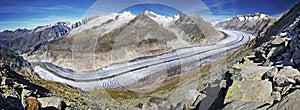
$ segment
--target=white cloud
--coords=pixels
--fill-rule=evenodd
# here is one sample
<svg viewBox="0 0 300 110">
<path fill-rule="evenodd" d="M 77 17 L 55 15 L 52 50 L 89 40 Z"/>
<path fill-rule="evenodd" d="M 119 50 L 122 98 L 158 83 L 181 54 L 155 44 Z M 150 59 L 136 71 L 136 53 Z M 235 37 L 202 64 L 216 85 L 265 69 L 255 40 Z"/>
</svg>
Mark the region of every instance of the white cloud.
<svg viewBox="0 0 300 110">
<path fill-rule="evenodd" d="M 58 6 L 46 7 L 31 7 L 27 6 L 19 7 L 6 6 L 0 7 L 0 13 L 25 13 L 29 12 L 34 13 L 40 13 L 52 11 L 70 10 L 79 12 L 83 12 L 86 11 L 79 8 L 76 8 L 65 5 L 56 5 Z"/>
</svg>

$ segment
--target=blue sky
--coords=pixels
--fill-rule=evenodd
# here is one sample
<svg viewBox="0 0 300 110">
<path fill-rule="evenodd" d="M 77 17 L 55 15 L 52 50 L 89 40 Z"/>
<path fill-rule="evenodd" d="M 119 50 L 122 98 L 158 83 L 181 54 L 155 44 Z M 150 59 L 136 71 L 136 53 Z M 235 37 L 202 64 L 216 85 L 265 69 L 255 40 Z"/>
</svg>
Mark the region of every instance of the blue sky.
<svg viewBox="0 0 300 110">
<path fill-rule="evenodd" d="M 300 0 L 0 0 L 0 31 L 7 30 L 14 30 L 18 28 L 25 28 L 32 29 L 38 26 L 52 24 L 59 21 L 67 21 L 74 22 L 80 20 L 85 17 L 90 16 L 97 14 L 104 13 L 109 13 L 113 11 L 119 11 L 129 6 L 135 5 L 137 3 L 149 2 L 160 3 L 176 8 L 185 13 L 194 14 L 199 14 L 203 17 L 207 19 L 212 19 L 207 15 L 211 13 L 216 20 L 220 20 L 228 18 L 234 16 L 238 14 L 244 14 L 253 13 L 257 12 L 264 13 L 277 17 L 294 5 L 294 4 Z"/>
</svg>

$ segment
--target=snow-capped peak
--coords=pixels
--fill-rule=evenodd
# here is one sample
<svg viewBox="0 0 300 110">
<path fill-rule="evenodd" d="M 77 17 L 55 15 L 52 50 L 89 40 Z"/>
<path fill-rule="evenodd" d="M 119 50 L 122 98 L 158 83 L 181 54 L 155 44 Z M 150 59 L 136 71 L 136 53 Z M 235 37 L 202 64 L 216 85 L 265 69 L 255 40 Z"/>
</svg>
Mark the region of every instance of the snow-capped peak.
<svg viewBox="0 0 300 110">
<path fill-rule="evenodd" d="M 86 23 L 85 23 L 78 27 L 71 30 L 70 35 L 72 35 L 84 31 L 82 30 L 87 30 L 92 28 L 95 27 L 100 30 L 103 31 L 103 35 L 104 34 L 111 31 L 111 30 L 115 29 L 125 23 L 129 23 L 128 22 L 136 17 L 137 16 L 128 11 L 126 11 L 122 13 L 113 13 L 106 15 L 97 16 L 97 17 L 91 20 Z"/>
<path fill-rule="evenodd" d="M 69 25 L 72 23 L 68 22 L 59 22 L 52 24 L 43 26 L 39 26 L 31 31 L 33 33 L 42 31 L 48 28 L 50 28 L 54 26 L 66 26 L 70 28 Z"/>
<path fill-rule="evenodd" d="M 172 17 L 160 15 L 148 10 L 147 9 L 144 13 L 149 16 L 152 20 L 156 21 L 156 22 L 164 27 L 168 26 L 171 22 L 176 20 L 179 19 L 180 16 L 178 15 L 176 15 Z"/>
<path fill-rule="evenodd" d="M 265 14 L 256 13 L 254 14 L 250 15 L 252 14 L 242 15 L 238 15 L 236 16 L 239 21 L 252 21 L 260 19 L 268 19 L 268 16 Z"/>
</svg>

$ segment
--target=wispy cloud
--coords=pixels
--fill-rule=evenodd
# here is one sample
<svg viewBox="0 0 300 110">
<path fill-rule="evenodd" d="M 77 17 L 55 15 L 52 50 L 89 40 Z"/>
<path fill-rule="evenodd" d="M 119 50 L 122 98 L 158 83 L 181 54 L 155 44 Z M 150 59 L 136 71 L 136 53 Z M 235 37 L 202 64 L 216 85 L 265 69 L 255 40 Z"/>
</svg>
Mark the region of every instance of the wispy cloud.
<svg viewBox="0 0 300 110">
<path fill-rule="evenodd" d="M 37 27 L 38 26 L 42 26 L 57 23 L 55 22 L 65 21 L 73 23 L 80 20 L 81 19 L 80 17 L 76 18 L 73 17 L 63 16 L 49 15 L 49 16 L 41 18 L 34 18 L 22 20 L 14 19 L 9 20 L 11 21 L 0 21 L 0 31 L 7 30 L 14 30 L 18 28 L 22 28 L 33 29 Z"/>
<path fill-rule="evenodd" d="M 236 15 L 237 11 L 233 8 L 231 6 L 237 1 L 235 0 L 203 0 L 203 1 L 209 8 L 209 9 L 213 15 L 216 21 L 218 21 L 230 18 Z"/>
<path fill-rule="evenodd" d="M 67 11 L 65 10 L 76 11 L 81 12 L 86 11 L 79 8 L 75 8 L 70 6 L 64 5 L 56 5 L 58 6 L 46 7 L 38 7 L 34 6 L 36 7 L 29 6 L 31 7 L 27 6 L 16 7 L 14 6 L 6 6 L 0 7 L 0 13 L 29 13 L 27 12 L 32 13 L 40 13 L 52 11 Z"/>
</svg>

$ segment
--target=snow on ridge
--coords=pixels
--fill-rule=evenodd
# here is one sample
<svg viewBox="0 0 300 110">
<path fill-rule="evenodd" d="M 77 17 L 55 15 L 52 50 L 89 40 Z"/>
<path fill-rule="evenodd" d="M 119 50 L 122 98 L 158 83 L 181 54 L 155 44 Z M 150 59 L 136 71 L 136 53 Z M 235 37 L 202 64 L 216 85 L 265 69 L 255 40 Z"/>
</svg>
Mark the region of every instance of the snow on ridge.
<svg viewBox="0 0 300 110">
<path fill-rule="evenodd" d="M 68 22 L 59 22 L 52 24 L 43 26 L 39 26 L 31 31 L 33 33 L 39 32 L 44 30 L 48 28 L 50 28 L 54 26 L 60 25 L 69 27 L 70 29 L 70 26 L 68 26 L 72 23 Z"/>
<path fill-rule="evenodd" d="M 74 35 L 75 34 L 83 31 L 95 27 L 101 28 L 105 30 L 104 33 L 106 33 L 113 29 L 114 29 L 123 24 L 128 22 L 133 19 L 136 15 L 135 15 L 130 12 L 126 11 L 122 13 L 110 13 L 112 14 L 98 16 L 97 18 L 93 19 L 82 25 L 76 28 L 72 29 L 72 32 L 71 30 L 70 35 Z M 108 24 L 110 25 L 107 25 Z"/>
<path fill-rule="evenodd" d="M 164 27 L 168 26 L 172 21 L 175 21 L 179 19 L 180 17 L 179 15 L 175 15 L 172 17 L 160 15 L 148 10 L 146 10 L 145 13 L 147 15 L 153 20 L 156 21 L 156 22 Z"/>
<path fill-rule="evenodd" d="M 267 17 L 269 16 L 265 14 L 255 13 L 256 14 L 251 14 L 241 15 L 237 15 L 236 18 L 240 21 L 244 21 L 242 22 L 247 21 L 252 21 L 260 19 L 270 19 Z"/>
</svg>

